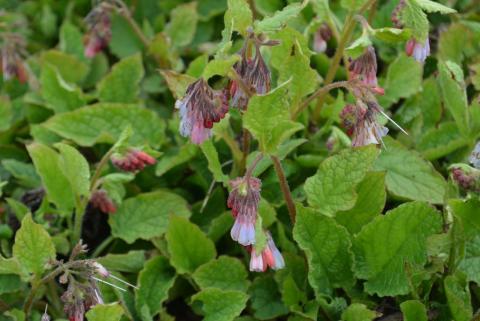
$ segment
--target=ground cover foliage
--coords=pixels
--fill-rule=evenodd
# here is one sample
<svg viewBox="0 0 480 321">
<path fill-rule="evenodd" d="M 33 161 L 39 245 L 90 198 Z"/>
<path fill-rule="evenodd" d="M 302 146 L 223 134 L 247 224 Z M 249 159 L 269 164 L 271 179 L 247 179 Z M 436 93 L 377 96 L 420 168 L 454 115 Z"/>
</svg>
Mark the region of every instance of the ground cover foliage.
<svg viewBox="0 0 480 321">
<path fill-rule="evenodd" d="M 467 321 L 480 319 L 480 124 L 480 3 L 475 0 L 336 0 L 196 0 L 15 1 L 0 0 L 1 74 L 0 91 L 0 320 L 35 320 L 108 321 L 131 320 L 196 320 L 219 321 L 284 320 L 292 321 L 441 320 Z"/>
</svg>

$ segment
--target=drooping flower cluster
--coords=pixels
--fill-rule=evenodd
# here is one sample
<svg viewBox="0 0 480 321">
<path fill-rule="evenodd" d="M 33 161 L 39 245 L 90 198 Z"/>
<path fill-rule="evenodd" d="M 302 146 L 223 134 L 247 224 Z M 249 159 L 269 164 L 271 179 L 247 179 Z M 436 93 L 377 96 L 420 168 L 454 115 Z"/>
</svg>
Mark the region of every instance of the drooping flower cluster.
<svg viewBox="0 0 480 321">
<path fill-rule="evenodd" d="M 451 172 L 452 178 L 455 183 L 463 189 L 467 191 L 474 191 L 478 188 L 476 188 L 478 176 L 479 175 L 475 175 L 475 173 L 464 168 L 458 167 L 452 167 Z"/>
<path fill-rule="evenodd" d="M 314 51 L 318 53 L 322 53 L 326 51 L 327 47 L 327 43 L 330 39 L 332 36 L 332 31 L 328 25 L 328 24 L 324 23 L 323 22 L 319 28 L 318 28 L 314 34 L 313 39 L 313 47 Z"/>
<path fill-rule="evenodd" d="M 269 266 L 272 270 L 276 270 L 284 268 L 285 264 L 283 257 L 278 249 L 275 244 L 271 236 L 270 232 L 266 231 L 265 233 L 267 240 L 267 244 L 260 253 L 257 253 L 255 246 L 251 246 L 247 249 L 250 251 L 251 257 L 249 267 L 250 271 L 261 272 L 265 272 Z"/>
<path fill-rule="evenodd" d="M 211 136 L 211 131 L 213 124 L 220 121 L 228 111 L 228 104 L 227 97 L 224 91 L 215 90 L 210 87 L 205 79 L 201 78 L 190 85 L 189 85 L 183 98 L 176 101 L 175 107 L 179 109 L 181 121 L 180 122 L 180 134 L 185 137 L 190 137 L 193 143 L 198 144 L 202 143 Z"/>
<path fill-rule="evenodd" d="M 114 153 L 110 158 L 113 165 L 120 169 L 124 171 L 130 172 L 134 172 L 143 170 L 147 165 L 152 165 L 156 163 L 156 159 L 149 155 L 145 152 L 137 149 L 129 148 L 123 153 Z"/>
<path fill-rule="evenodd" d="M 357 105 L 357 116 L 356 123 L 354 127 L 352 139 L 352 146 L 355 147 L 363 146 L 371 144 L 378 144 L 383 143 L 382 137 L 386 136 L 388 132 L 388 128 L 379 124 L 377 120 L 377 116 L 379 112 L 381 107 L 375 102 L 369 102 L 366 104 L 359 102 Z"/>
<path fill-rule="evenodd" d="M 267 239 L 267 243 L 263 249 L 256 249 L 256 237 L 255 224 L 257 220 L 258 210 L 260 199 L 261 182 L 258 178 L 250 177 L 239 177 L 230 182 L 232 189 L 229 195 L 227 206 L 232 209 L 232 214 L 235 219 L 234 225 L 231 230 L 231 238 L 246 247 L 251 256 L 250 267 L 251 271 L 263 272 L 269 267 L 273 269 L 279 269 L 284 267 L 284 261 L 281 254 L 275 245 L 273 239 L 268 231 L 262 231 Z"/>
<path fill-rule="evenodd" d="M 14 34 L 9 34 L 4 37 L 4 44 L 0 51 L 1 61 L 1 70 L 3 75 L 3 79 L 6 81 L 16 78 L 20 83 L 24 83 L 28 81 L 28 74 L 27 69 L 23 61 L 22 56 L 24 53 L 25 44 L 25 40 L 21 37 Z"/>
<path fill-rule="evenodd" d="M 270 72 L 260 52 L 260 46 L 265 43 L 260 43 L 257 39 L 254 41 L 255 53 L 253 58 L 251 57 L 249 47 L 250 41 L 246 41 L 240 52 L 241 60 L 234 65 L 234 68 L 237 74 L 241 79 L 232 81 L 230 86 L 231 105 L 244 111 L 247 107 L 250 94 L 246 90 L 250 91 L 250 93 L 265 94 L 270 90 L 271 82 Z M 241 81 L 248 88 L 243 88 L 239 81 Z"/>
<path fill-rule="evenodd" d="M 90 204 L 95 208 L 99 209 L 101 212 L 111 214 L 115 213 L 117 209 L 114 202 L 111 199 L 108 195 L 106 191 L 102 189 L 94 191 L 90 198 Z"/>
<path fill-rule="evenodd" d="M 376 78 L 377 70 L 377 62 L 376 57 L 375 50 L 372 46 L 368 46 L 362 55 L 355 59 L 350 62 L 349 70 L 351 79 L 359 79 L 367 85 L 373 86 L 377 86 L 377 76 Z"/>
<path fill-rule="evenodd" d="M 101 3 L 89 13 L 85 19 L 88 29 L 84 39 L 85 45 L 84 55 L 89 58 L 91 58 L 108 46 L 112 36 L 111 27 L 111 20 L 112 6 L 107 3 Z"/>
</svg>

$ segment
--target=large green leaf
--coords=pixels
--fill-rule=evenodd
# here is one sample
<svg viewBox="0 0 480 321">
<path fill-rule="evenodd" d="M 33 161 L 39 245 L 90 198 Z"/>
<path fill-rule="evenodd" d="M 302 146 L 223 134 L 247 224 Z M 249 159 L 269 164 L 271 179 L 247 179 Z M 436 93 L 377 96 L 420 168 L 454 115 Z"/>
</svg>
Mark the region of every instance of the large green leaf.
<svg viewBox="0 0 480 321">
<path fill-rule="evenodd" d="M 56 205 L 59 209 L 66 210 L 71 210 L 74 206 L 75 201 L 74 196 L 69 179 L 64 173 L 63 159 L 53 149 L 41 144 L 34 143 L 26 147 L 29 153 L 37 172 L 40 176 L 44 187 L 47 193 L 48 199 Z M 69 173 L 73 176 L 77 173 Z"/>
<path fill-rule="evenodd" d="M 290 120 L 289 106 L 285 96 L 287 92 L 288 84 L 285 83 L 265 95 L 253 96 L 249 101 L 248 108 L 243 119 L 245 126 L 259 142 L 261 150 L 266 153 L 272 154 L 276 152 L 279 145 L 304 126 Z"/>
<path fill-rule="evenodd" d="M 260 320 L 270 320 L 279 317 L 288 313 L 288 310 L 281 300 L 281 296 L 279 292 L 278 287 L 274 279 L 270 276 L 263 276 L 255 279 L 250 289 L 251 301 L 252 308 L 254 309 L 254 317 Z"/>
<path fill-rule="evenodd" d="M 352 267 L 353 265 L 353 254 L 351 250 L 351 244 L 350 237 L 346 229 L 337 224 L 334 219 L 321 214 L 310 208 L 306 208 L 299 205 L 297 208 L 297 220 L 293 232 L 294 238 L 302 249 L 306 252 L 309 265 L 309 270 L 308 279 L 318 297 L 331 294 L 334 288 L 348 287 L 354 284 Z"/>
<path fill-rule="evenodd" d="M 423 70 L 422 65 L 404 54 L 401 54 L 390 64 L 388 68 L 386 81 L 384 85 L 385 89 L 385 99 L 392 103 L 398 102 L 402 98 L 407 98 L 418 92 L 422 89 L 422 82 Z"/>
<path fill-rule="evenodd" d="M 308 202 L 312 206 L 319 209 L 323 213 L 330 215 L 334 215 L 337 211 L 350 209 L 354 206 L 357 199 L 356 186 L 361 182 L 379 154 L 379 150 L 375 146 L 371 145 L 366 147 L 348 149 L 344 150 L 338 154 L 326 159 L 320 166 L 316 174 L 306 180 L 304 187 Z"/>
<path fill-rule="evenodd" d="M 264 19 L 255 22 L 255 31 L 260 33 L 261 32 L 274 32 L 279 30 L 287 24 L 291 20 L 297 17 L 300 13 L 305 7 L 308 1 L 303 1 L 303 3 L 292 3 L 286 6 L 281 10 L 274 13 L 272 16 L 266 17 Z"/>
<path fill-rule="evenodd" d="M 124 313 L 122 306 L 118 303 L 114 303 L 110 304 L 98 304 L 92 307 L 86 314 L 87 320 L 90 321 L 119 321 Z"/>
<path fill-rule="evenodd" d="M 55 67 L 49 64 L 45 63 L 42 70 L 40 81 L 42 97 L 45 101 L 47 107 L 51 109 L 56 113 L 70 111 L 85 105 L 86 101 L 80 89 L 72 84 L 68 84 L 62 77 Z"/>
<path fill-rule="evenodd" d="M 454 275 L 448 275 L 444 280 L 444 288 L 447 301 L 451 314 L 453 320 L 458 321 L 468 321 L 472 319 L 473 309 L 471 303 L 471 297 L 469 288 L 468 283 L 463 276 L 458 273 Z"/>
<path fill-rule="evenodd" d="M 426 15 L 418 4 L 416 0 L 406 0 L 405 5 L 401 13 L 401 20 L 404 25 L 408 28 L 412 30 L 412 34 L 419 42 L 423 43 L 427 39 L 429 30 L 429 22 Z"/>
<path fill-rule="evenodd" d="M 358 196 L 354 207 L 348 210 L 337 212 L 336 217 L 337 222 L 344 226 L 352 234 L 358 233 L 364 225 L 368 223 L 381 213 L 385 205 L 386 200 L 385 179 L 385 172 L 369 172 L 365 177 L 357 186 L 357 192 Z"/>
<path fill-rule="evenodd" d="M 233 321 L 242 311 L 245 308 L 248 297 L 245 293 L 237 291 L 226 291 L 214 288 L 208 288 L 196 294 L 192 297 L 192 301 L 195 303 L 199 301 L 202 305 L 202 310 L 205 316 L 202 321 Z"/>
<path fill-rule="evenodd" d="M 16 232 L 15 241 L 13 248 L 13 255 L 26 270 L 39 276 L 45 269 L 49 261 L 55 259 L 55 248 L 48 232 L 40 225 L 34 222 L 30 214 L 27 214 L 22 221 L 20 229 Z"/>
<path fill-rule="evenodd" d="M 132 128 L 131 144 L 143 144 L 148 143 L 152 146 L 157 146 L 161 145 L 164 139 L 164 123 L 154 112 L 136 105 L 104 103 L 84 107 L 71 112 L 59 114 L 52 117 L 42 125 L 61 136 L 74 141 L 81 146 L 91 146 L 97 143 L 115 143 L 125 128 L 129 126 Z"/>
<path fill-rule="evenodd" d="M 43 53 L 41 57 L 41 61 L 43 65 L 43 67 L 48 64 L 54 66 L 58 71 L 60 75 L 66 82 L 71 83 L 80 83 L 86 76 L 88 74 L 89 68 L 87 64 L 79 59 L 75 56 L 56 50 L 50 50 Z"/>
<path fill-rule="evenodd" d="M 373 320 L 378 317 L 378 313 L 374 311 L 369 310 L 364 304 L 357 303 L 353 303 L 343 312 L 342 313 L 342 321 L 369 321 Z"/>
<path fill-rule="evenodd" d="M 114 254 L 110 253 L 105 256 L 95 259 L 106 268 L 110 271 L 126 272 L 135 273 L 140 271 L 144 267 L 145 263 L 145 251 L 141 250 L 133 250 L 123 254 Z"/>
<path fill-rule="evenodd" d="M 176 216 L 171 218 L 166 236 L 168 244 L 168 250 L 170 254 L 170 261 L 179 273 L 192 273 L 200 266 L 213 259 L 216 255 L 216 250 L 213 242 L 202 232 L 198 226 L 188 221 L 186 218 Z"/>
<path fill-rule="evenodd" d="M 462 147 L 468 145 L 469 140 L 462 136 L 454 122 L 445 122 L 436 128 L 432 128 L 423 135 L 417 146 L 419 150 L 427 160 L 433 160 L 447 155 Z"/>
<path fill-rule="evenodd" d="M 362 279 L 366 279 L 365 288 L 366 292 L 383 296 L 390 296 L 407 294 L 410 290 L 408 276 L 405 270 L 405 265 L 421 268 L 427 261 L 426 239 L 430 236 L 441 231 L 442 222 L 440 213 L 426 203 L 420 202 L 413 202 L 403 204 L 387 213 L 383 216 L 379 216 L 361 230 L 354 240 L 353 247 L 355 254 L 355 275 Z"/>
<path fill-rule="evenodd" d="M 123 59 L 114 65 L 110 73 L 104 77 L 98 85 L 98 96 L 100 102 L 125 103 L 132 103 L 138 100 L 139 88 L 139 84 L 143 77 L 144 71 L 142 63 L 142 59 L 140 54 L 137 54 Z"/>
<path fill-rule="evenodd" d="M 163 190 L 139 195 L 125 200 L 114 215 L 110 217 L 109 222 L 112 229 L 112 235 L 120 238 L 129 243 L 133 243 L 136 239 L 142 239 L 149 240 L 154 237 L 163 235 L 167 230 L 170 218 L 179 216 L 186 217 L 190 216 L 186 201 L 181 196 Z"/>
<path fill-rule="evenodd" d="M 215 146 L 211 140 L 206 141 L 200 145 L 201 150 L 202 150 L 204 155 L 208 162 L 208 168 L 217 182 L 222 182 L 226 184 L 229 180 L 228 176 L 223 173 L 222 169 Z"/>
<path fill-rule="evenodd" d="M 444 103 L 452 115 L 457 125 L 460 132 L 465 136 L 469 135 L 470 127 L 468 116 L 468 102 L 465 87 L 463 76 L 460 66 L 452 62 L 448 61 L 449 62 L 440 62 L 438 66 L 440 74 L 438 80 Z"/>
<path fill-rule="evenodd" d="M 168 298 L 168 291 L 173 285 L 176 276 L 174 268 L 169 263 L 167 258 L 161 256 L 157 256 L 148 261 L 145 265 L 144 269 L 139 273 L 138 284 L 139 289 L 136 293 L 136 303 L 137 311 L 140 312 L 144 306 L 147 306 L 151 315 L 156 315 L 162 309 L 162 302 Z"/>
<path fill-rule="evenodd" d="M 386 171 L 386 185 L 389 192 L 398 197 L 413 200 L 425 201 L 436 204 L 442 204 L 443 202 L 446 189 L 446 183 L 443 177 L 435 170 L 431 164 L 420 157 L 417 152 L 409 150 L 398 142 L 386 136 L 384 142 L 387 147 L 383 150 L 374 166 L 375 170 L 382 170 Z"/>
<path fill-rule="evenodd" d="M 73 147 L 63 143 L 59 143 L 54 146 L 60 151 L 61 167 L 62 171 L 65 176 L 70 183 L 71 188 L 74 193 L 79 197 L 88 197 L 89 192 L 90 188 L 90 172 L 89 165 L 87 161 L 80 152 Z"/>
<path fill-rule="evenodd" d="M 224 18 L 225 26 L 225 30 L 229 30 L 230 34 L 234 31 L 238 31 L 240 34 L 245 35 L 248 27 L 252 26 L 252 13 L 248 3 L 246 0 L 228 0 L 228 8 L 225 14 Z"/>
<path fill-rule="evenodd" d="M 400 306 L 401 310 L 405 321 L 428 321 L 427 312 L 426 308 L 420 301 L 416 300 L 410 300 L 403 302 Z"/>
<path fill-rule="evenodd" d="M 199 285 L 201 289 L 210 288 L 217 288 L 223 290 L 235 290 L 245 292 L 249 286 L 249 282 L 247 279 L 248 274 L 243 263 L 238 260 L 238 259 L 226 256 L 220 256 L 219 258 L 208 262 L 198 268 L 193 275 L 195 282 Z"/>
<path fill-rule="evenodd" d="M 192 41 L 194 37 L 197 26 L 198 17 L 197 8 L 196 10 L 197 5 L 196 2 L 191 2 L 191 3 L 180 5 L 171 11 L 170 23 L 166 26 L 165 31 L 170 38 L 174 46 L 180 47 L 188 45 Z"/>
</svg>

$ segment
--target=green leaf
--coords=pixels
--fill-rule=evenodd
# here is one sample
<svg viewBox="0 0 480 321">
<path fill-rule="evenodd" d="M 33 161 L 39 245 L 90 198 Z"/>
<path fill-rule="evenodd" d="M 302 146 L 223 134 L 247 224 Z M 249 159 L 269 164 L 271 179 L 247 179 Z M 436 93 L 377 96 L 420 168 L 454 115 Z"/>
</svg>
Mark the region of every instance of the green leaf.
<svg viewBox="0 0 480 321">
<path fill-rule="evenodd" d="M 204 79 L 208 79 L 215 75 L 224 76 L 228 74 L 233 67 L 236 62 L 240 60 L 240 56 L 235 54 L 230 56 L 227 58 L 217 58 L 212 60 L 208 63 L 203 71 L 202 75 Z"/>
<path fill-rule="evenodd" d="M 168 250 L 171 256 L 170 259 L 171 264 L 175 267 L 178 273 L 193 273 L 198 267 L 216 257 L 216 250 L 213 242 L 202 232 L 198 226 L 188 221 L 186 218 L 175 216 L 171 218 L 166 236 L 168 244 Z"/>
<path fill-rule="evenodd" d="M 202 309 L 205 316 L 202 321 L 233 321 L 242 311 L 245 307 L 248 299 L 247 295 L 238 291 L 226 291 L 214 288 L 209 288 L 203 290 L 192 297 L 192 302 L 197 303 L 199 300 L 202 304 Z"/>
<path fill-rule="evenodd" d="M 428 0 L 415 0 L 422 9 L 428 12 L 433 13 L 431 12 L 436 12 L 444 14 L 448 14 L 457 12 L 457 11 L 441 4 L 440 3 Z"/>
<path fill-rule="evenodd" d="M 406 29 L 401 29 L 385 27 L 383 28 L 373 29 L 371 32 L 374 37 L 382 41 L 384 41 L 390 43 L 402 42 L 407 40 L 411 37 L 411 33 L 410 30 Z"/>
<path fill-rule="evenodd" d="M 288 84 L 284 83 L 275 89 L 271 91 L 266 95 L 254 96 L 249 100 L 248 108 L 243 119 L 244 125 L 259 142 L 261 150 L 266 153 L 271 154 L 275 153 L 279 145 L 304 126 L 299 123 L 294 122 L 290 120 L 289 105 L 285 98 L 287 91 Z"/>
<path fill-rule="evenodd" d="M 167 258 L 159 256 L 156 256 L 149 260 L 145 265 L 144 269 L 140 272 L 137 283 L 139 288 L 136 294 L 136 303 L 137 311 L 140 311 L 144 305 L 148 306 L 149 312 L 153 316 L 160 312 L 162 308 L 162 304 L 168 297 L 168 291 L 173 285 L 176 276 L 174 268 L 169 263 Z"/>
<path fill-rule="evenodd" d="M 358 195 L 355 205 L 349 210 L 337 212 L 335 217 L 338 223 L 345 227 L 351 234 L 355 234 L 359 232 L 363 226 L 367 224 L 377 216 L 380 215 L 385 205 L 386 200 L 385 179 L 385 172 L 371 172 L 366 174 L 365 178 L 357 185 L 356 191 Z"/>
<path fill-rule="evenodd" d="M 201 289 L 212 288 L 217 288 L 221 290 L 233 290 L 245 292 L 248 288 L 249 284 L 247 277 L 248 275 L 244 265 L 238 259 L 226 256 L 220 256 L 219 258 L 208 262 L 200 266 L 193 274 L 193 278 L 200 287 Z"/>
<path fill-rule="evenodd" d="M 463 75 L 459 66 L 453 62 L 447 61 L 449 62 L 440 62 L 438 66 L 440 74 L 438 78 L 438 82 L 440 87 L 444 103 L 452 115 L 457 125 L 459 130 L 466 137 L 470 132 L 470 126 L 468 116 L 468 104 Z"/>
<path fill-rule="evenodd" d="M 25 312 L 21 310 L 15 308 L 13 309 L 8 311 L 4 313 L 4 315 L 9 317 L 14 321 L 25 321 Z"/>
<path fill-rule="evenodd" d="M 478 235 L 467 242 L 465 246 L 465 256 L 460 262 L 458 266 L 459 270 L 466 274 L 468 281 L 472 281 L 479 285 L 480 283 L 480 236 Z"/>
<path fill-rule="evenodd" d="M 147 143 L 151 146 L 160 146 L 164 139 L 164 122 L 152 111 L 135 105 L 104 103 L 84 107 L 71 112 L 59 114 L 52 117 L 43 124 L 46 128 L 65 138 L 70 139 L 82 146 L 92 146 L 97 143 L 115 143 L 118 138 L 126 127 L 131 126 L 133 133 L 130 143 L 134 145 L 139 145 Z"/>
<path fill-rule="evenodd" d="M 447 299 L 447 302 L 452 316 L 455 321 L 467 321 L 471 320 L 473 313 L 471 302 L 471 297 L 469 287 L 464 277 L 458 274 L 452 275 L 448 275 L 444 280 L 444 288 Z"/>
<path fill-rule="evenodd" d="M 466 200 L 451 200 L 448 204 L 451 210 L 455 217 L 459 219 L 462 224 L 463 235 L 463 239 L 468 241 L 479 235 L 480 231 L 480 217 L 478 214 L 478 210 L 480 207 L 480 200 L 473 198 Z"/>
<path fill-rule="evenodd" d="M 5 97 L 0 97 L 0 132 L 8 130 L 10 128 L 12 119 L 13 118 L 12 107 L 9 99 Z"/>
<path fill-rule="evenodd" d="M 69 20 L 64 21 L 60 29 L 59 36 L 59 46 L 60 50 L 68 54 L 76 56 L 79 60 L 85 59 L 84 54 L 83 36 L 79 29 L 73 24 Z"/>
<path fill-rule="evenodd" d="M 208 168 L 213 175 L 215 181 L 224 183 L 224 184 L 228 183 L 229 177 L 223 173 L 221 164 L 218 158 L 218 154 L 211 140 L 206 140 L 200 147 L 202 151 L 208 162 Z"/>
<path fill-rule="evenodd" d="M 367 3 L 367 0 L 341 0 L 340 4 L 341 4 L 342 7 L 350 11 L 355 11 L 359 9 L 366 3 Z"/>
<path fill-rule="evenodd" d="M 111 25 L 112 37 L 109 43 L 109 47 L 112 53 L 118 57 L 121 58 L 127 57 L 137 53 L 144 49 L 144 45 L 130 24 L 126 20 L 123 16 L 116 14 L 112 14 L 111 21 Z"/>
<path fill-rule="evenodd" d="M 171 11 L 170 16 L 170 21 L 165 30 L 166 34 L 170 37 L 173 45 L 177 47 L 181 47 L 190 44 L 194 37 L 197 28 L 198 14 L 196 9 L 197 5 L 195 1 L 190 3 L 176 6 L 176 8 Z"/>
<path fill-rule="evenodd" d="M 270 276 L 263 276 L 255 279 L 250 289 L 251 303 L 254 313 L 255 318 L 262 320 L 268 320 L 277 318 L 288 313 L 288 309 L 281 300 L 281 294 L 280 294 L 275 280 Z"/>
<path fill-rule="evenodd" d="M 106 268 L 110 271 L 126 272 L 131 273 L 135 273 L 141 271 L 145 264 L 145 252 L 142 250 L 133 250 L 123 254 L 114 254 L 110 253 L 105 256 L 95 259 Z"/>
<path fill-rule="evenodd" d="M 352 303 L 342 314 L 342 321 L 370 321 L 378 317 L 378 313 L 374 311 L 369 310 L 364 304 L 356 303 Z"/>
<path fill-rule="evenodd" d="M 399 305 L 402 312 L 404 320 L 407 321 L 428 321 L 427 312 L 426 307 L 420 301 L 416 300 L 408 300 Z"/>
<path fill-rule="evenodd" d="M 428 36 L 429 30 L 429 22 L 426 15 L 418 4 L 417 0 L 406 0 L 405 5 L 400 15 L 402 23 L 405 27 L 410 29 L 414 38 L 421 43 L 425 42 Z"/>
<path fill-rule="evenodd" d="M 460 134 L 456 125 L 454 122 L 444 122 L 437 127 L 439 128 L 432 128 L 424 134 L 418 143 L 417 148 L 427 160 L 434 160 L 445 156 L 455 151 L 456 150 L 469 144 L 469 140 L 465 138 Z"/>
<path fill-rule="evenodd" d="M 350 209 L 354 206 L 357 199 L 356 187 L 364 178 L 367 172 L 372 166 L 380 151 L 375 146 L 371 145 L 366 147 L 348 149 L 344 150 L 338 154 L 328 158 L 321 164 L 316 174 L 306 180 L 304 187 L 308 202 L 312 206 L 319 209 L 323 213 L 332 216 L 339 210 L 346 210 Z"/>
<path fill-rule="evenodd" d="M 266 17 L 263 20 L 255 22 L 255 33 L 264 33 L 275 32 L 279 30 L 285 26 L 289 21 L 297 17 L 300 13 L 305 7 L 308 3 L 308 1 L 304 1 L 301 3 L 292 3 L 286 6 L 280 11 L 275 12 L 272 16 Z"/>
<path fill-rule="evenodd" d="M 110 217 L 109 222 L 112 229 L 112 235 L 122 239 L 128 243 L 132 243 L 138 239 L 150 240 L 152 237 L 161 236 L 167 231 L 167 227 L 170 219 L 177 216 L 188 217 L 190 216 L 186 201 L 179 196 L 170 192 L 162 191 L 157 191 L 149 193 L 141 194 L 124 201 L 115 214 Z"/>
<path fill-rule="evenodd" d="M 196 156 L 198 150 L 197 145 L 186 143 L 179 147 L 175 147 L 167 151 L 160 159 L 157 164 L 155 173 L 157 176 L 161 176 L 167 172 L 171 169 L 179 165 L 186 163 Z"/>
<path fill-rule="evenodd" d="M 64 175 L 63 168 L 63 162 L 59 154 L 56 153 L 53 149 L 41 144 L 34 143 L 26 147 L 29 153 L 37 172 L 40 176 L 47 193 L 48 199 L 61 209 L 64 210 L 71 210 L 74 206 L 74 195 L 68 178 Z"/>
<path fill-rule="evenodd" d="M 356 259 L 355 270 L 356 277 L 367 280 L 364 286 L 366 292 L 370 294 L 377 294 L 381 296 L 391 296 L 407 294 L 410 290 L 408 276 L 405 270 L 405 264 L 415 267 L 423 267 L 427 261 L 426 239 L 430 236 L 441 231 L 442 222 L 440 213 L 426 203 L 420 202 L 412 202 L 403 204 L 381 216 L 376 217 L 372 222 L 365 226 L 355 238 L 353 244 Z"/>
<path fill-rule="evenodd" d="M 4 274 L 0 275 L 0 295 L 7 293 L 10 293 L 19 291 L 23 289 L 23 285 L 19 276 L 14 274 Z"/>
<path fill-rule="evenodd" d="M 48 64 L 49 65 L 56 67 L 62 79 L 64 79 L 68 83 L 79 83 L 85 78 L 88 73 L 89 69 L 88 65 L 74 56 L 57 50 L 50 50 L 43 53 L 41 57 L 42 69 Z"/>
<path fill-rule="evenodd" d="M 168 70 L 159 71 L 164 78 L 170 91 L 171 91 L 174 98 L 179 99 L 183 97 L 189 85 L 195 81 L 195 78 L 186 74 L 181 74 L 174 71 Z"/>
<path fill-rule="evenodd" d="M 229 30 L 228 39 L 229 40 L 232 32 L 236 31 L 245 36 L 247 32 L 247 28 L 253 25 L 253 19 L 251 10 L 247 1 L 245 0 L 228 0 L 228 8 L 225 14 L 224 18 L 225 26 L 225 30 Z"/>
<path fill-rule="evenodd" d="M 98 304 L 92 307 L 86 314 L 86 316 L 88 321 L 119 321 L 124 313 L 122 306 L 118 303 L 114 303 L 110 304 Z"/>
<path fill-rule="evenodd" d="M 308 42 L 305 36 L 296 30 L 290 27 L 286 27 L 273 35 L 271 37 L 281 42 L 279 44 L 271 48 L 271 55 L 270 62 L 272 66 L 278 70 L 284 69 L 285 57 L 291 54 L 292 47 L 296 49 L 294 50 L 299 50 L 302 54 L 309 57 L 311 56 L 311 52 L 309 48 Z"/>
<path fill-rule="evenodd" d="M 386 94 L 384 98 L 390 102 L 394 103 L 399 101 L 402 98 L 406 98 L 410 97 L 422 89 L 422 85 L 423 69 L 422 65 L 417 62 L 412 58 L 405 55 L 406 54 L 401 54 L 392 62 L 388 68 L 386 81 L 384 85 Z"/>
<path fill-rule="evenodd" d="M 34 222 L 30 214 L 27 214 L 22 221 L 20 229 L 16 232 L 15 241 L 13 248 L 13 255 L 26 270 L 39 276 L 45 269 L 49 261 L 55 259 L 55 248 L 48 232 L 40 225 Z"/>
<path fill-rule="evenodd" d="M 18 161 L 14 159 L 4 159 L 1 163 L 4 168 L 8 172 L 19 181 L 20 185 L 31 188 L 35 188 L 39 187 L 41 183 L 40 178 L 36 172 L 34 166 L 29 163 L 25 163 Z"/>
<path fill-rule="evenodd" d="M 360 38 L 356 39 L 350 46 L 345 49 L 346 54 L 347 54 L 352 58 L 354 59 L 359 57 L 360 56 L 365 53 L 365 51 L 368 47 L 372 45 L 372 43 L 368 35 L 369 34 L 363 34 Z"/>
<path fill-rule="evenodd" d="M 382 170 L 386 171 L 386 185 L 389 192 L 398 197 L 413 200 L 426 201 L 435 204 L 442 204 L 446 190 L 446 183 L 443 177 L 435 170 L 431 164 L 420 157 L 417 152 L 408 150 L 398 142 L 388 137 L 383 140 L 387 147 L 382 152 L 376 162 L 374 168 L 376 170 Z"/>
<path fill-rule="evenodd" d="M 65 176 L 69 181 L 72 189 L 74 193 L 80 197 L 88 197 L 90 188 L 90 172 L 89 165 L 87 161 L 80 152 L 79 152 L 74 148 L 66 144 L 59 143 L 54 146 L 60 151 L 62 171 Z"/>
<path fill-rule="evenodd" d="M 138 100 L 139 88 L 139 84 L 143 77 L 144 73 L 141 56 L 140 54 L 137 54 L 123 59 L 114 65 L 110 73 L 102 79 L 102 80 L 98 85 L 98 97 L 101 102 L 105 102 L 132 103 Z"/>
<path fill-rule="evenodd" d="M 292 78 L 289 90 L 289 94 L 292 99 L 292 106 L 299 104 L 301 99 L 312 92 L 316 89 L 320 79 L 320 77 L 316 71 L 310 67 L 310 51 L 306 52 L 303 52 L 300 44 L 297 40 L 283 56 L 283 62 L 280 68 L 278 68 L 279 74 L 278 83 L 285 82 Z"/>
<path fill-rule="evenodd" d="M 86 101 L 81 90 L 77 87 L 66 82 L 58 72 L 55 67 L 49 64 L 45 63 L 43 67 L 40 80 L 42 97 L 45 101 L 47 107 L 51 109 L 56 113 L 71 111 L 85 105 Z"/>
<path fill-rule="evenodd" d="M 293 233 L 294 238 L 301 248 L 306 252 L 309 268 L 308 279 L 315 292 L 318 299 L 323 295 L 331 295 L 334 288 L 348 287 L 352 286 L 354 282 L 352 269 L 353 263 L 353 254 L 351 250 L 351 244 L 350 237 L 346 229 L 336 223 L 333 219 L 319 213 L 313 209 L 300 206 L 297 206 L 297 218 Z"/>
</svg>

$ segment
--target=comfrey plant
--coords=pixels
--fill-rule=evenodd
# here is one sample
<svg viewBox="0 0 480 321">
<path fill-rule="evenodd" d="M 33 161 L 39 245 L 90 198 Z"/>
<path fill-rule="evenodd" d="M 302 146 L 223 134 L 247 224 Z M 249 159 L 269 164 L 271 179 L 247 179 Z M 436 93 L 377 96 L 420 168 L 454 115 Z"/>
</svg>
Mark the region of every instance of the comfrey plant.
<svg viewBox="0 0 480 321">
<path fill-rule="evenodd" d="M 0 297 L 0 319 L 95 321 L 215 320 L 226 321 L 265 320 L 311 321 L 424 320 L 477 320 L 480 307 L 479 246 L 480 170 L 480 56 L 478 10 L 473 1 L 396 0 L 182 1 L 34 1 L 9 1 L 0 12 Z"/>
</svg>

